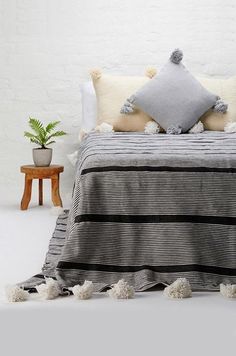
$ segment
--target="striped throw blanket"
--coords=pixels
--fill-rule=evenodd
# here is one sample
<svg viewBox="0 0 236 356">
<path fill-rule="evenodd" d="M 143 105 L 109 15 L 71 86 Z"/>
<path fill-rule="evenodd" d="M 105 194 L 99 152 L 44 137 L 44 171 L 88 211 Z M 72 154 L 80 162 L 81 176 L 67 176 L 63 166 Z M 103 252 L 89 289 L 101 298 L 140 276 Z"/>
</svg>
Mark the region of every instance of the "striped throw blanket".
<svg viewBox="0 0 236 356">
<path fill-rule="evenodd" d="M 218 290 L 220 283 L 236 283 L 236 134 L 205 132 L 201 134 L 167 135 L 163 134 L 149 135 L 138 133 L 91 134 L 82 142 L 77 169 L 72 206 L 70 210 L 66 228 L 67 214 L 59 218 L 43 270 L 43 275 L 55 276 L 62 286 L 69 287 L 82 282 L 86 279 L 94 282 L 97 290 L 101 290 L 123 278 L 138 290 L 144 290 L 160 283 L 167 285 L 179 277 L 188 278 L 194 290 Z"/>
</svg>

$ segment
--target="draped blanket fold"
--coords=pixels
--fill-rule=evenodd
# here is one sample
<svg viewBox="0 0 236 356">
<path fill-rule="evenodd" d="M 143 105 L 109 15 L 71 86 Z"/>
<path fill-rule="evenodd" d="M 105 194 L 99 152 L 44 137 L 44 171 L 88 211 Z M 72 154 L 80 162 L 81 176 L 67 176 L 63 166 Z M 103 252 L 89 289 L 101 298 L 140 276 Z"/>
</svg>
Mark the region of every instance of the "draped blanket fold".
<svg viewBox="0 0 236 356">
<path fill-rule="evenodd" d="M 138 290 L 145 290 L 159 283 L 167 285 L 179 277 L 187 277 L 194 290 L 219 290 L 219 283 L 236 283 L 236 135 L 217 132 L 205 132 L 201 134 L 168 135 L 164 134 L 148 135 L 141 133 L 112 133 L 102 134 L 92 133 L 85 138 L 81 146 L 77 168 L 72 204 L 69 214 L 65 213 L 58 219 L 54 236 L 51 240 L 47 258 L 41 275 L 55 276 L 63 287 L 70 287 L 87 279 L 94 282 L 97 290 L 101 290 L 123 278 Z M 31 282 L 26 287 L 33 286 Z"/>
</svg>

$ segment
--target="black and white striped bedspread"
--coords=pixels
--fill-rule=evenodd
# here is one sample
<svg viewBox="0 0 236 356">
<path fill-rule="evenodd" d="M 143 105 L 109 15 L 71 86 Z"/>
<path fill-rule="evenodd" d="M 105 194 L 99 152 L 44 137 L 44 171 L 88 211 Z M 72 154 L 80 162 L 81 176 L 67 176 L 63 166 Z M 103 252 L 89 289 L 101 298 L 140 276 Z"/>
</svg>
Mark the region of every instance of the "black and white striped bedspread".
<svg viewBox="0 0 236 356">
<path fill-rule="evenodd" d="M 144 290 L 158 283 L 169 284 L 179 277 L 186 277 L 191 282 L 193 289 L 218 289 L 220 283 L 236 283 L 236 134 L 205 132 L 197 135 L 147 135 L 139 133 L 90 134 L 84 141 L 81 147 L 76 177 L 73 202 L 68 221 L 66 241 L 57 268 L 57 277 L 63 286 L 71 286 L 87 279 L 97 283 L 97 289 L 101 289 L 124 278 L 138 290 Z"/>
</svg>

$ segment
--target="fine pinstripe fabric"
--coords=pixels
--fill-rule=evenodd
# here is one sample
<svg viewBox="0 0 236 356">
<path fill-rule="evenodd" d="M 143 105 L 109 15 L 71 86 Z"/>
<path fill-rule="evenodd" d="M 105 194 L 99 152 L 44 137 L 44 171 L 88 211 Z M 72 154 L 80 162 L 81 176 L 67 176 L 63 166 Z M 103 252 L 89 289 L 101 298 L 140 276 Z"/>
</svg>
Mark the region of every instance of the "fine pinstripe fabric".
<svg viewBox="0 0 236 356">
<path fill-rule="evenodd" d="M 68 216 L 67 212 L 58 218 L 57 223 L 42 272 L 22 284 L 27 290 L 42 282 L 44 276 L 56 277 L 63 287 L 70 287 L 87 279 L 93 281 L 97 290 L 101 290 L 122 278 L 126 279 L 137 290 L 144 290 L 159 283 L 167 285 L 179 277 L 187 277 L 195 290 L 218 290 L 220 283 L 236 283 L 236 134 L 205 132 L 197 135 L 148 135 L 136 133 L 91 134 L 82 142 L 77 169 L 72 205 Z"/>
<path fill-rule="evenodd" d="M 90 134 L 82 143 L 77 169 L 73 201 L 68 220 L 66 241 L 57 268 L 56 276 L 63 286 L 71 286 L 87 279 L 97 283 L 99 289 L 111 285 L 123 277 L 138 290 L 143 290 L 158 283 L 170 284 L 178 277 L 185 277 L 189 279 L 193 289 L 218 289 L 220 283 L 236 283 L 236 135 L 212 132 L 205 132 L 197 135 L 147 135 L 139 133 Z"/>
</svg>

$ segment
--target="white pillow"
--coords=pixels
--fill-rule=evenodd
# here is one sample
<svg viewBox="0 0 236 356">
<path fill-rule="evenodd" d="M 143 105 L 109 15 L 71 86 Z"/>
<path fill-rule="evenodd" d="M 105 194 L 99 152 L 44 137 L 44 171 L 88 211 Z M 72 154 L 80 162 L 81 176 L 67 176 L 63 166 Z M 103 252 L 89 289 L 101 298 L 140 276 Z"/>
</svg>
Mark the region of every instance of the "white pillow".
<svg viewBox="0 0 236 356">
<path fill-rule="evenodd" d="M 95 128 L 96 126 L 97 110 L 97 106 L 96 95 L 92 81 L 87 81 L 89 82 L 84 82 L 80 87 L 81 92 L 82 112 L 82 116 L 81 129 L 86 130 L 84 131 L 89 131 Z"/>
</svg>

